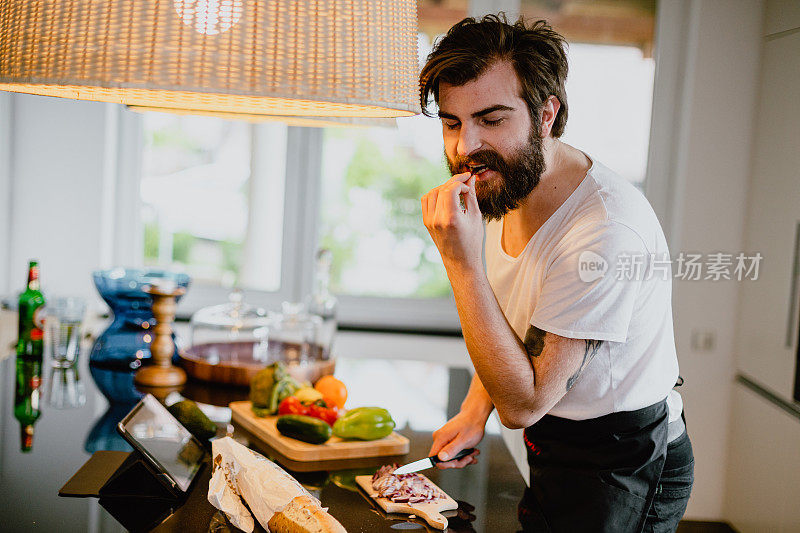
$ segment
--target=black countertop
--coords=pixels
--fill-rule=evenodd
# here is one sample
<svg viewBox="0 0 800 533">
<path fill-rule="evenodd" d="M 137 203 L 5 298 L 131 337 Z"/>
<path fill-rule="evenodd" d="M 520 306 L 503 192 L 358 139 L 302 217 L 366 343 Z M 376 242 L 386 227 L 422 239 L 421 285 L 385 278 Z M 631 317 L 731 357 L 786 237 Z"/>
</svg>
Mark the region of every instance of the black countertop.
<svg viewBox="0 0 800 533">
<path fill-rule="evenodd" d="M 3 502 L 0 518 L 1 531 L 116 532 L 143 528 L 166 517 L 155 529 L 159 531 L 208 531 L 222 518 L 206 500 L 209 470 L 205 469 L 186 502 L 173 512 L 150 505 L 138 508 L 134 502 L 101 506 L 97 499 L 59 498 L 58 490 L 97 449 L 126 449 L 127 445 L 113 432 L 116 422 L 130 407 L 109 405 L 95 385 L 84 358 L 79 364 L 79 376 L 86 389 L 86 404 L 79 408 L 55 409 L 44 399 L 36 426 L 32 452 L 21 453 L 19 424 L 13 415 L 14 356 L 0 361 L 0 492 Z M 466 389 L 468 373 L 437 363 L 339 358 L 336 373 L 349 387 L 348 406 L 375 404 L 389 408 L 398 423 L 399 431 L 411 440 L 411 452 L 404 459 L 408 461 L 426 456 L 431 443 L 431 431 L 439 426 L 457 406 Z M 449 518 L 451 531 L 485 531 L 494 532 L 517 531 L 516 508 L 525 484 L 499 434 L 488 434 L 481 444 L 480 463 L 461 470 L 430 470 L 425 473 L 460 504 Z M 311 464 L 300 465 L 285 461 L 236 428 L 235 438 L 249 443 L 281 464 L 317 496 L 350 533 L 404 530 L 433 531 L 419 520 L 409 520 L 401 515 L 387 515 L 347 481 L 355 473 L 368 473 L 384 462 L 381 458 L 354 463 L 326 465 L 327 471 L 316 471 Z M 223 421 L 230 417 L 227 402 L 245 398 L 247 391 L 191 382 L 181 394 L 206 405 L 213 418 Z M 50 385 L 50 370 L 46 365 L 41 389 L 45 397 Z"/>
</svg>

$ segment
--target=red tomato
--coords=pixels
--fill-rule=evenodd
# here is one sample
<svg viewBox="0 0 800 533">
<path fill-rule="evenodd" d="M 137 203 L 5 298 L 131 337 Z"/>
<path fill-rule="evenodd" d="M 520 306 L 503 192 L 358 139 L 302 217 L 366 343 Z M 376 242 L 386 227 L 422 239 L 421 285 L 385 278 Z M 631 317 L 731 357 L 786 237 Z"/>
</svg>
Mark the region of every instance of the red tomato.
<svg viewBox="0 0 800 533">
<path fill-rule="evenodd" d="M 303 404 L 295 396 L 291 396 L 284 399 L 279 405 L 278 413 L 279 415 L 292 414 L 308 415 L 309 408 Z"/>
<path fill-rule="evenodd" d="M 332 426 L 335 423 L 339 416 L 337 408 L 327 408 L 315 403 L 308 406 L 308 415 L 322 420 Z"/>
</svg>

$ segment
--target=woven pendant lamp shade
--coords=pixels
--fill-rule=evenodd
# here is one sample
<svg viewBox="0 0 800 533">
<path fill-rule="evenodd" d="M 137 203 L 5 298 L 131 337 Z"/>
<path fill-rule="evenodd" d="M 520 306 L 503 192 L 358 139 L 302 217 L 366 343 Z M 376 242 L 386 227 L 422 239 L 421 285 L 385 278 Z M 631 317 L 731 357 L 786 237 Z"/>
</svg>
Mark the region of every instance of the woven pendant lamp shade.
<svg viewBox="0 0 800 533">
<path fill-rule="evenodd" d="M 354 127 L 358 128 L 379 127 L 397 129 L 397 119 L 385 117 L 376 118 L 352 117 L 289 116 L 269 115 L 246 113 L 237 113 L 188 110 L 152 107 L 128 106 L 130 110 L 139 113 L 146 113 L 151 112 L 210 117 L 231 120 L 241 120 L 254 123 L 267 122 L 280 122 L 290 126 L 323 128 L 328 127 Z"/>
<path fill-rule="evenodd" d="M 418 114 L 417 89 L 416 0 L 0 0 L 0 90 L 125 104 L 202 111 L 301 116 L 392 117 Z"/>
</svg>

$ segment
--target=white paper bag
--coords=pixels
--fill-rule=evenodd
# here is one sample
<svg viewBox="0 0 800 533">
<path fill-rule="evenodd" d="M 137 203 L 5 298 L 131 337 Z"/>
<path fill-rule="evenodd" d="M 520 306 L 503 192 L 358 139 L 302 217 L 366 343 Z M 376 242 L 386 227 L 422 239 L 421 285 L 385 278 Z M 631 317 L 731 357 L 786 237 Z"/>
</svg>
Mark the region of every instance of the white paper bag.
<svg viewBox="0 0 800 533">
<path fill-rule="evenodd" d="M 209 485 L 209 501 L 217 508 L 226 513 L 234 524 L 249 533 L 253 530 L 252 518 L 250 528 L 246 529 L 247 521 L 242 512 L 247 510 L 239 500 L 238 506 L 230 500 L 239 494 L 245 501 L 261 525 L 268 530 L 268 523 L 274 514 L 280 512 L 297 496 L 307 496 L 320 503 L 292 477 L 276 464 L 259 454 L 238 443 L 229 437 L 212 441 L 212 454 L 214 463 L 219 464 Z M 234 521 L 234 517 L 241 525 Z M 228 481 L 225 477 L 227 472 Z"/>
</svg>

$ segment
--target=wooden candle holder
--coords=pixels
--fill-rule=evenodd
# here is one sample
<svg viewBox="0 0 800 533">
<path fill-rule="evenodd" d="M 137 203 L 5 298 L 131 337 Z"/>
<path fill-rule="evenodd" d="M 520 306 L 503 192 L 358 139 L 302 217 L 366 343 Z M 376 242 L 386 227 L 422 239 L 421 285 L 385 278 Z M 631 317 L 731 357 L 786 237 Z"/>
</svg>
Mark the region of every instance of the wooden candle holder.
<svg viewBox="0 0 800 533">
<path fill-rule="evenodd" d="M 177 305 L 176 297 L 185 294 L 185 289 L 181 287 L 150 285 L 143 290 L 153 296 L 153 304 L 152 308 L 156 324 L 153 329 L 154 337 L 150 345 L 150 349 L 152 356 L 152 364 L 140 368 L 135 375 L 135 384 L 148 387 L 175 387 L 186 383 L 186 373 L 180 368 L 172 365 L 172 359 L 175 349 L 171 325 L 174 320 Z"/>
</svg>

